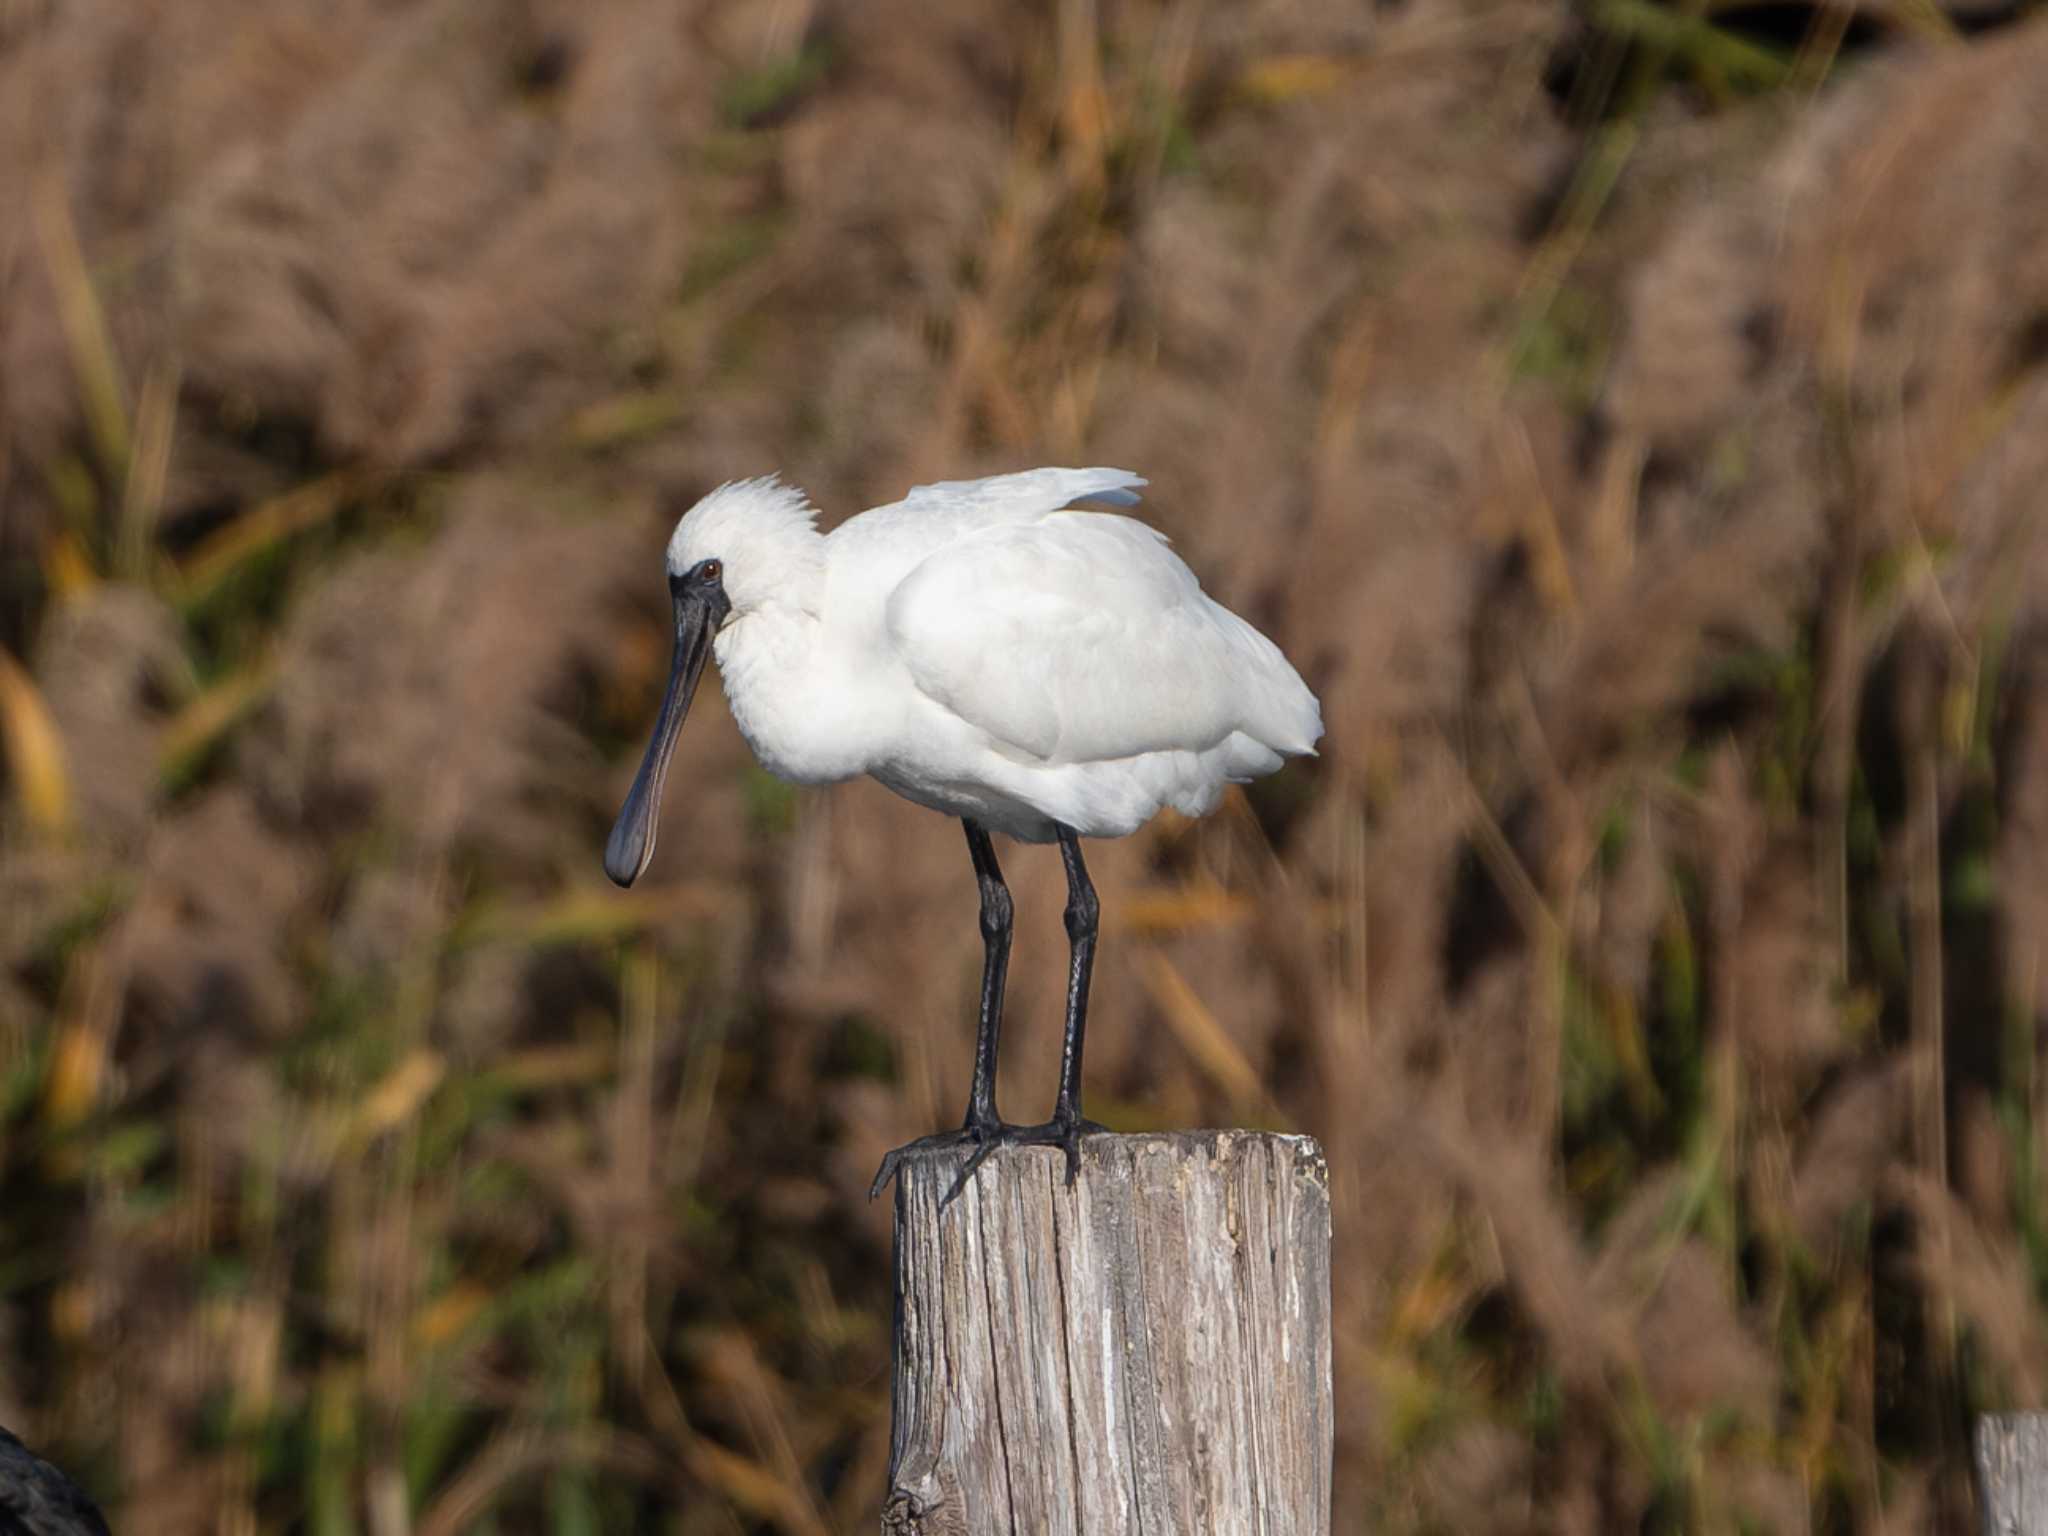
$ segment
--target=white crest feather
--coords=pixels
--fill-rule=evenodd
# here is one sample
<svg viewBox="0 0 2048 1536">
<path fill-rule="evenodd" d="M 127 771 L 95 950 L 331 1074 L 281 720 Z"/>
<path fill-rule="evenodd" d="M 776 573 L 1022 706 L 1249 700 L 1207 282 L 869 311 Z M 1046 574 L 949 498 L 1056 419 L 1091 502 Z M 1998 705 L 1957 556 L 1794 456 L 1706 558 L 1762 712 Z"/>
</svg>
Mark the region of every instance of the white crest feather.
<svg viewBox="0 0 2048 1536">
<path fill-rule="evenodd" d="M 700 499 L 678 523 L 669 542 L 667 557 L 669 572 L 679 575 L 704 558 L 716 558 L 729 563 L 756 548 L 774 549 L 816 534 L 817 513 L 802 490 L 784 483 L 774 474 L 756 478 L 727 482 Z"/>
</svg>

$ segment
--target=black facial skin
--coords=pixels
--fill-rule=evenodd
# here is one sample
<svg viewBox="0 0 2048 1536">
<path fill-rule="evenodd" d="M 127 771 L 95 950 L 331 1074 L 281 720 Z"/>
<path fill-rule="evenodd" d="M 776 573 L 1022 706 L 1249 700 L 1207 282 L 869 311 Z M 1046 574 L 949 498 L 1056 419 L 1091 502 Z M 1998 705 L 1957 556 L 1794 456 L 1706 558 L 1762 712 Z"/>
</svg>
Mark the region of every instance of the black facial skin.
<svg viewBox="0 0 2048 1536">
<path fill-rule="evenodd" d="M 668 763 L 712 645 L 712 638 L 732 607 L 722 585 L 722 562 L 708 558 L 669 580 L 675 619 L 675 642 L 670 679 L 650 744 L 607 843 L 603 862 L 609 879 L 627 888 L 643 873 L 654 851 L 661 799 Z"/>
</svg>

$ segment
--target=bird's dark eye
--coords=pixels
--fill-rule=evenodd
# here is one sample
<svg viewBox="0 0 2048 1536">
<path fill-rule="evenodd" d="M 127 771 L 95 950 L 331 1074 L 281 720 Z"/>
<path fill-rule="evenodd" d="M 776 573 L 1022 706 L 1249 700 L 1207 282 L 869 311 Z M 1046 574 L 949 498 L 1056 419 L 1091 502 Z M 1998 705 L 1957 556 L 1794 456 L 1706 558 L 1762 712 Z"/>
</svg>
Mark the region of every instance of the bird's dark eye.
<svg viewBox="0 0 2048 1536">
<path fill-rule="evenodd" d="M 701 580 L 707 582 L 716 582 L 722 578 L 722 563 L 714 558 L 700 563 L 698 571 Z"/>
</svg>

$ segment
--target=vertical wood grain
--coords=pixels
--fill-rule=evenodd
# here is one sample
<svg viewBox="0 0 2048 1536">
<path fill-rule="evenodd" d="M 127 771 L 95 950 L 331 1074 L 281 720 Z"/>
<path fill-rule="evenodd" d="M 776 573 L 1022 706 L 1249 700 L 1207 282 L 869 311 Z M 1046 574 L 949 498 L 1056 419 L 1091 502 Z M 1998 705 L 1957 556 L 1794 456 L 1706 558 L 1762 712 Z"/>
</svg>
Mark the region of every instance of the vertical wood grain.
<svg viewBox="0 0 2048 1536">
<path fill-rule="evenodd" d="M 1978 1420 L 1975 1453 L 1983 1531 L 1986 1536 L 2048 1536 L 2048 1413 L 1985 1415 Z"/>
</svg>

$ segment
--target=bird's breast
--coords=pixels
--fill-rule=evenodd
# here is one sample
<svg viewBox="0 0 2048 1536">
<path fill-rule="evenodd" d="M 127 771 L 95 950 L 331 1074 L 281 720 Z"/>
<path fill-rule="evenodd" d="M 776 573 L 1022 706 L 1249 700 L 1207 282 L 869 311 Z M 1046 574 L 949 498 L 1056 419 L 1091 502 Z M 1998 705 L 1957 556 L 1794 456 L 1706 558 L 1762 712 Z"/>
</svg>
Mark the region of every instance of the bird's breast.
<svg viewBox="0 0 2048 1536">
<path fill-rule="evenodd" d="M 841 666 L 799 622 L 756 613 L 722 631 L 714 644 L 722 683 L 735 723 L 762 766 L 780 778 L 807 784 L 836 782 L 865 772 L 871 749 L 872 721 L 866 718 Z"/>
</svg>

